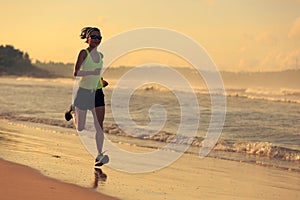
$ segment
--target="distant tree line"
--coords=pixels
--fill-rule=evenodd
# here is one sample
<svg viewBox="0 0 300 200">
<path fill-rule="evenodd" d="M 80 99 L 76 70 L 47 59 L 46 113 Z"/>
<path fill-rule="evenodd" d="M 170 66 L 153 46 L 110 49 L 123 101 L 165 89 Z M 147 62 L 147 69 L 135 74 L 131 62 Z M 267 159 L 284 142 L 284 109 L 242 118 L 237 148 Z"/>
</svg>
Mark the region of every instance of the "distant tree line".
<svg viewBox="0 0 300 200">
<path fill-rule="evenodd" d="M 34 65 L 32 63 L 29 56 L 25 51 L 25 53 L 20 50 L 16 49 L 11 45 L 7 45 L 5 46 L 1 45 L 0 48 L 0 74 L 1 76 L 6 75 L 25 76 L 42 77 L 52 77 L 51 73 L 45 70 L 41 69 Z"/>
<path fill-rule="evenodd" d="M 37 62 L 33 63 L 39 68 L 47 71 L 56 77 L 62 77 L 73 78 L 73 72 L 74 64 L 72 63 L 55 62 L 51 61 L 47 62 L 42 62 L 38 60 L 35 61 Z"/>
</svg>

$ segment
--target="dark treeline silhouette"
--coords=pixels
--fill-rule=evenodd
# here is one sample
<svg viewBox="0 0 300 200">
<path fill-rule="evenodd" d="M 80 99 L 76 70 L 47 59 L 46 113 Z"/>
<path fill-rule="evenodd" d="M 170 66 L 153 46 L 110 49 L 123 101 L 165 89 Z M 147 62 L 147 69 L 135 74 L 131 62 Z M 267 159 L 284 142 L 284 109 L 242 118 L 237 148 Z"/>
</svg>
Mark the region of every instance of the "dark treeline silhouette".
<svg viewBox="0 0 300 200">
<path fill-rule="evenodd" d="M 73 78 L 73 69 L 74 63 L 67 63 L 48 61 L 50 62 L 42 62 L 38 60 L 34 63 L 31 62 L 30 57 L 27 53 L 17 49 L 10 45 L 2 46 L 1 44 L 0 49 L 0 76 L 7 75 L 20 76 L 43 77 L 51 78 L 62 77 Z M 282 87 L 293 88 L 300 88 L 300 69 L 290 69 L 288 70 L 269 72 L 230 72 L 222 71 L 220 72 L 224 83 L 227 87 L 235 87 L 237 86 L 242 88 L 255 87 L 259 87 L 278 88 Z M 200 74 L 195 69 L 179 67 L 173 67 L 179 72 L 186 77 L 188 81 L 197 86 L 198 85 L 205 84 Z M 104 71 L 103 75 L 107 80 L 114 79 L 120 79 L 122 75 L 131 70 L 135 66 L 120 66 L 118 67 L 109 67 L 109 70 Z M 211 73 L 203 71 L 203 74 L 209 75 Z M 164 74 L 160 74 L 162 79 L 166 78 Z"/>
<path fill-rule="evenodd" d="M 52 77 L 53 75 L 47 71 L 39 68 L 37 66 L 33 65 L 29 57 L 28 53 L 25 52 L 25 53 L 17 49 L 10 45 L 6 45 L 6 46 L 1 45 L 0 48 L 0 74 L 1 76 L 6 75 L 23 76 L 42 77 Z"/>
</svg>

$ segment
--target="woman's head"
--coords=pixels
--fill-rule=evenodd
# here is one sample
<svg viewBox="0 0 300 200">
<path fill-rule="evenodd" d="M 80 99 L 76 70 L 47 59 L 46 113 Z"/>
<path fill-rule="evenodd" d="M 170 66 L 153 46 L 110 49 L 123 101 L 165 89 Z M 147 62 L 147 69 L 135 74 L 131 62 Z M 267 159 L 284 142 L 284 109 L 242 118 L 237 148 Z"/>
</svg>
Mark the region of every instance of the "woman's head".
<svg viewBox="0 0 300 200">
<path fill-rule="evenodd" d="M 82 39 L 86 39 L 86 44 L 87 42 L 90 46 L 95 47 L 99 45 L 101 41 L 102 38 L 101 33 L 99 29 L 95 27 L 86 27 L 81 30 L 80 38 Z"/>
</svg>

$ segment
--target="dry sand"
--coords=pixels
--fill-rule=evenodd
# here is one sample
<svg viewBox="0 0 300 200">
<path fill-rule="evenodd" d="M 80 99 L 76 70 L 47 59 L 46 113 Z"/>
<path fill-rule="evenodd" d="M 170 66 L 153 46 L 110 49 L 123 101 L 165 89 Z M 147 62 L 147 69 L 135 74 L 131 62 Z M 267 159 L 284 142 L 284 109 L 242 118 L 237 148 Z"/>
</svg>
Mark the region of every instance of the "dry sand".
<svg viewBox="0 0 300 200">
<path fill-rule="evenodd" d="M 30 168 L 9 162 L 0 159 L 0 185 L 1 185 L 0 189 L 1 199 L 10 200 L 16 200 L 20 199 L 25 200 L 33 200 L 37 199 L 50 200 L 70 200 L 68 199 L 77 200 L 87 199 L 92 200 L 111 200 L 116 199 L 96 192 L 90 189 L 88 189 L 72 184 L 63 183 L 59 181 L 43 176 L 37 171 Z"/>
<path fill-rule="evenodd" d="M 208 199 L 235 199 L 239 200 L 256 199 L 287 199 L 292 200 L 300 199 L 300 174 L 296 172 L 264 167 L 251 164 L 211 158 L 200 159 L 195 155 L 184 154 L 181 158 L 171 165 L 161 170 L 152 173 L 136 174 L 131 174 L 117 171 L 106 166 L 102 169 L 108 176 L 107 181 L 99 184 L 97 191 L 112 196 L 125 200 L 134 200 L 141 199 L 145 200 L 166 199 L 178 200 L 186 199 L 191 200 Z M 94 179 L 93 170 L 93 157 L 87 153 L 75 131 L 67 129 L 35 124 L 14 122 L 4 120 L 0 120 L 0 158 L 29 166 L 38 170 L 45 175 L 66 182 L 78 185 L 87 188 L 91 188 Z M 144 149 L 139 147 L 126 145 L 120 145 L 121 147 L 135 151 L 141 151 Z M 11 193 L 16 193 L 11 187 Z M 1 187 L 5 185 L 2 180 Z M 90 189 L 84 189 L 89 192 Z"/>
</svg>

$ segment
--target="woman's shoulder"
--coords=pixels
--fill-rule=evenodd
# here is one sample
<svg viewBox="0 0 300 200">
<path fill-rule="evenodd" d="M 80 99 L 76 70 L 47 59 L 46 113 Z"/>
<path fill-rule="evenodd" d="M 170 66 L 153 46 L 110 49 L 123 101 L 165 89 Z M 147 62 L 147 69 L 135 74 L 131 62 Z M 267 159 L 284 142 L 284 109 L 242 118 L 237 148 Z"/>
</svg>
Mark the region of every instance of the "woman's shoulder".
<svg viewBox="0 0 300 200">
<path fill-rule="evenodd" d="M 86 49 L 82 49 L 81 51 L 80 49 L 79 56 L 79 57 L 86 58 L 87 54 L 87 50 Z"/>
<path fill-rule="evenodd" d="M 80 55 L 81 54 L 87 55 L 87 51 L 89 50 L 85 49 L 81 49 L 80 51 Z"/>
</svg>

